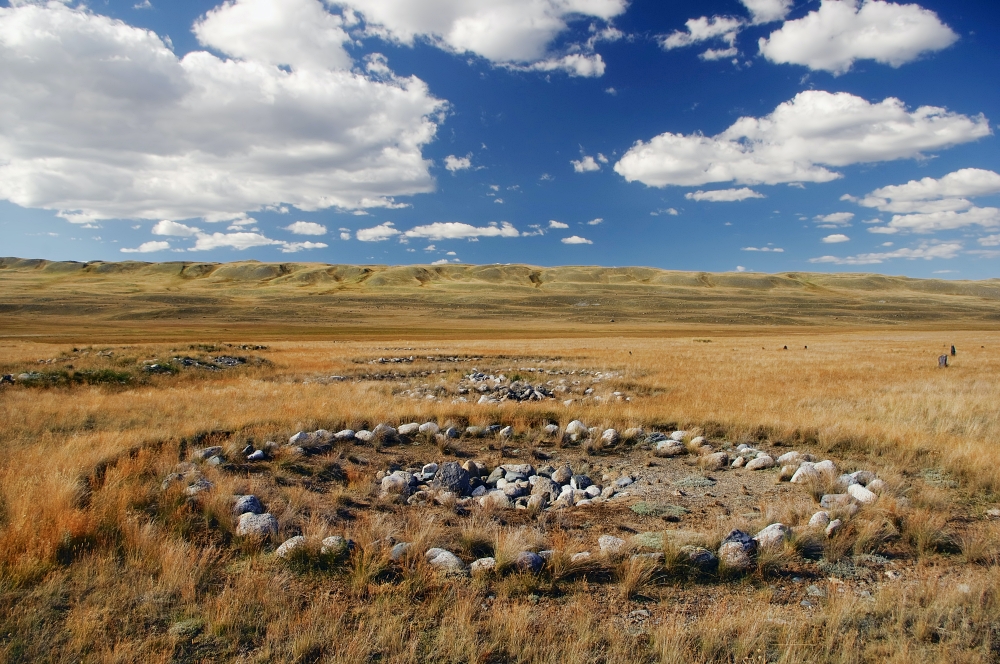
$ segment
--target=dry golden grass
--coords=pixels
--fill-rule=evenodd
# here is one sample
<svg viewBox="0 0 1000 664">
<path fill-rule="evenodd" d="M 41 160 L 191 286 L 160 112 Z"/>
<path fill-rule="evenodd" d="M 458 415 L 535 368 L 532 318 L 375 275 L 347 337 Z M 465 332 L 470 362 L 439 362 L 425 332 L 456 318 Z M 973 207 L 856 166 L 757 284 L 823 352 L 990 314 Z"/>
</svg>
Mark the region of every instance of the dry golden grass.
<svg viewBox="0 0 1000 664">
<path fill-rule="evenodd" d="M 96 344 L 86 357 L 71 344 L 0 340 L 0 372 L 101 369 L 131 372 L 137 379 L 127 386 L 3 387 L 0 400 L 0 658 L 10 661 L 663 662 L 990 662 L 1000 658 L 997 527 L 982 517 L 1000 491 L 1000 468 L 993 461 L 1000 432 L 1000 332 L 800 329 L 753 333 L 742 330 L 688 333 L 675 330 L 670 334 L 565 338 L 413 340 L 277 341 L 259 353 L 269 364 L 213 373 L 184 370 L 177 376 L 144 377 L 137 369 L 145 359 L 198 352 L 189 343 L 245 342 L 243 336 L 218 333 L 169 344 L 136 335 L 127 349 L 97 335 L 75 342 Z M 665 543 L 665 564 L 570 562 L 587 544 L 550 513 L 531 515 L 531 526 L 499 523 L 497 513 L 460 516 L 442 508 L 434 516 L 377 504 L 372 467 L 363 464 L 367 449 L 334 449 L 322 462 L 339 467 L 344 479 L 326 480 L 334 466 L 304 465 L 283 451 L 272 464 L 275 477 L 205 470 L 217 490 L 190 502 L 178 486 L 162 491 L 160 482 L 192 447 L 213 442 L 213 431 L 232 456 L 248 441 L 282 440 L 295 431 L 430 420 L 478 424 L 501 421 L 522 432 L 553 418 L 564 423 L 573 416 L 597 427 L 676 426 L 739 442 L 778 441 L 795 448 L 834 455 L 848 468 L 875 468 L 890 484 L 889 494 L 863 510 L 831 541 L 798 539 L 760 561 L 759 573 L 730 581 L 692 578 L 677 562 L 677 546 Z M 400 398 L 398 381 L 314 383 L 309 378 L 372 372 L 373 357 L 444 355 L 482 356 L 484 366 L 544 366 L 616 371 L 609 385 L 631 396 L 631 402 L 481 406 Z M 831 563 L 860 553 L 890 556 L 906 569 L 902 579 L 872 583 L 870 597 L 829 589 L 829 597 L 807 610 L 783 593 L 792 560 L 823 547 Z M 469 580 L 441 577 L 423 563 L 423 550 L 445 544 L 468 559 L 493 554 L 503 567 L 525 546 L 556 550 L 542 575 Z M 299 533 L 314 543 L 329 534 L 347 534 L 359 544 L 350 558 L 335 563 L 290 565 L 273 556 L 275 543 Z M 277 542 L 253 543 L 236 538 L 226 496 L 255 492 L 280 520 Z M 810 515 L 778 504 L 745 526 L 778 520 L 801 527 Z M 416 551 L 402 566 L 388 562 L 385 540 L 414 541 Z M 936 369 L 936 357 L 954 342 L 960 351 L 948 370 Z M 705 535 L 707 544 L 744 522 L 735 517 Z M 638 623 L 628 615 L 643 606 L 652 616 Z M 595 459 L 620 450 L 591 449 Z M 41 365 L 63 353 L 74 359 Z M 325 488 L 304 489 L 303 479 Z"/>
</svg>

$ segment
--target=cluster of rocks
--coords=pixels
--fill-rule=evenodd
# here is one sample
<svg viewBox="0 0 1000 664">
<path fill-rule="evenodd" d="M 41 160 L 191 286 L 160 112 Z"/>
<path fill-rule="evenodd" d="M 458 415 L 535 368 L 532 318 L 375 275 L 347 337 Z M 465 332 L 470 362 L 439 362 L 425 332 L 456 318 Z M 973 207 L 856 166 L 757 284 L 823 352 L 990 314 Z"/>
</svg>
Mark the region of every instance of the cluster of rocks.
<svg viewBox="0 0 1000 664">
<path fill-rule="evenodd" d="M 587 475 L 574 473 L 569 464 L 558 467 L 547 466 L 536 469 L 531 464 L 503 464 L 491 470 L 478 462 L 470 460 L 462 464 L 457 462 L 429 463 L 421 467 L 380 472 L 375 479 L 380 482 L 382 499 L 404 502 L 409 505 L 425 505 L 433 502 L 444 505 L 466 507 L 476 504 L 497 509 L 526 509 L 539 510 L 598 504 L 613 497 L 635 480 L 630 476 L 624 475 L 606 486 L 599 485 Z"/>
</svg>

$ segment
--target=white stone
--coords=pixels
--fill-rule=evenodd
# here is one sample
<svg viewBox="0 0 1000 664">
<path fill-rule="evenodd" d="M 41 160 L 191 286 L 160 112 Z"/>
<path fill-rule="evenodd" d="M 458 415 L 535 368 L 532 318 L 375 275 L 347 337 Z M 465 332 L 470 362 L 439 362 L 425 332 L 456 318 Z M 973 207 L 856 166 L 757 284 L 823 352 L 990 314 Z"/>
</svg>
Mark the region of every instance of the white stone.
<svg viewBox="0 0 1000 664">
<path fill-rule="evenodd" d="M 809 527 L 814 528 L 826 528 L 830 522 L 830 517 L 828 511 L 817 511 L 811 518 L 808 524 Z"/>
<path fill-rule="evenodd" d="M 785 525 L 780 523 L 774 523 L 761 530 L 754 538 L 760 547 L 770 547 L 779 545 L 790 538 L 792 534 L 792 530 Z"/>
<path fill-rule="evenodd" d="M 859 484 L 855 484 L 847 487 L 847 493 L 860 503 L 865 504 L 870 504 L 876 501 L 878 496 L 873 492 L 867 488 L 863 487 Z"/>
<path fill-rule="evenodd" d="M 334 434 L 333 438 L 339 441 L 350 440 L 354 440 L 356 435 L 354 430 L 346 429 Z"/>
<path fill-rule="evenodd" d="M 655 451 L 656 456 L 663 457 L 671 457 L 683 454 L 686 450 L 682 442 L 671 440 L 664 440 L 657 443 Z"/>
<path fill-rule="evenodd" d="M 752 471 L 767 469 L 774 467 L 775 463 L 774 459 L 768 455 L 761 455 L 749 461 L 746 465 L 746 469 Z"/>
<path fill-rule="evenodd" d="M 421 470 L 422 473 L 426 475 L 433 475 L 437 472 L 439 467 L 437 463 L 432 462 L 424 465 Z"/>
<path fill-rule="evenodd" d="M 245 513 L 240 516 L 236 531 L 236 534 L 240 536 L 265 537 L 278 534 L 278 523 L 276 518 L 270 513 L 259 514 Z"/>
<path fill-rule="evenodd" d="M 620 437 L 616 429 L 610 428 L 604 431 L 601 435 L 601 442 L 607 445 L 613 445 L 619 442 Z"/>
<path fill-rule="evenodd" d="M 400 435 L 412 436 L 419 432 L 420 424 L 418 423 L 407 423 L 399 426 L 398 431 Z"/>
<path fill-rule="evenodd" d="M 281 544 L 275 552 L 278 557 L 283 558 L 287 558 L 294 551 L 306 545 L 306 539 L 302 536 L 294 536 Z"/>
<path fill-rule="evenodd" d="M 439 548 L 431 548 L 425 553 L 426 560 L 430 566 L 450 572 L 465 571 L 466 567 L 464 563 L 455 555 L 449 551 Z"/>
<path fill-rule="evenodd" d="M 429 436 L 434 436 L 440 432 L 440 427 L 434 422 L 428 422 L 421 424 L 418 428 L 419 433 Z"/>
<path fill-rule="evenodd" d="M 592 499 L 601 495 L 601 488 L 596 485 L 592 485 L 588 487 L 583 491 Z"/>
<path fill-rule="evenodd" d="M 671 433 L 669 437 L 671 440 L 678 441 L 682 441 L 687 435 L 687 431 L 682 431 L 678 430 Z"/>
<path fill-rule="evenodd" d="M 696 436 L 690 440 L 692 446 L 696 447 L 700 447 L 702 445 L 707 444 L 707 439 L 703 436 Z"/>
<path fill-rule="evenodd" d="M 592 554 L 588 551 L 574 553 L 570 558 L 571 563 L 582 563 L 587 561 L 592 558 Z"/>
<path fill-rule="evenodd" d="M 508 439 L 512 437 L 514 432 L 513 427 L 508 425 L 499 431 L 499 436 L 503 438 Z"/>
<path fill-rule="evenodd" d="M 828 538 L 832 538 L 841 529 L 842 525 L 842 521 L 839 519 L 835 519 L 829 523 L 825 529 L 825 533 Z"/>
<path fill-rule="evenodd" d="M 731 467 L 734 468 L 742 468 L 746 464 L 746 460 L 744 456 L 739 456 L 732 462 Z"/>
<path fill-rule="evenodd" d="M 289 438 L 288 445 L 300 445 L 308 442 L 312 439 L 312 435 L 309 433 L 304 431 L 300 431 Z"/>
<path fill-rule="evenodd" d="M 406 498 L 410 492 L 409 484 L 404 477 L 394 474 L 383 478 L 381 484 L 382 493 L 388 495 L 399 495 Z"/>
<path fill-rule="evenodd" d="M 374 435 L 371 431 L 363 430 L 355 432 L 355 439 L 356 439 L 364 443 L 371 442 L 374 436 Z"/>
<path fill-rule="evenodd" d="M 589 431 L 585 424 L 578 420 L 573 420 L 566 426 L 565 433 L 569 435 L 585 435 Z"/>
<path fill-rule="evenodd" d="M 789 465 L 799 463 L 803 460 L 801 452 L 795 451 L 790 451 L 779 456 L 776 460 L 777 464 L 782 465 Z"/>
<path fill-rule="evenodd" d="M 866 488 L 876 494 L 880 494 L 886 492 L 887 486 L 884 480 L 877 478 L 870 481 L 866 486 Z"/>
<path fill-rule="evenodd" d="M 790 481 L 797 484 L 802 484 L 814 481 L 818 481 L 820 478 L 820 473 L 816 471 L 813 464 L 809 462 L 802 462 L 797 471 L 795 472 Z"/>
<path fill-rule="evenodd" d="M 496 560 L 492 557 L 485 557 L 472 562 L 469 568 L 470 573 L 474 575 L 493 571 L 496 567 Z"/>
<path fill-rule="evenodd" d="M 833 477 L 837 476 L 838 472 L 836 465 L 832 460 L 823 460 L 813 465 L 814 470 L 829 477 Z"/>
<path fill-rule="evenodd" d="M 601 552 L 606 555 L 613 555 L 623 553 L 627 544 L 625 540 L 609 535 L 603 535 L 598 538 L 598 542 Z"/>
</svg>

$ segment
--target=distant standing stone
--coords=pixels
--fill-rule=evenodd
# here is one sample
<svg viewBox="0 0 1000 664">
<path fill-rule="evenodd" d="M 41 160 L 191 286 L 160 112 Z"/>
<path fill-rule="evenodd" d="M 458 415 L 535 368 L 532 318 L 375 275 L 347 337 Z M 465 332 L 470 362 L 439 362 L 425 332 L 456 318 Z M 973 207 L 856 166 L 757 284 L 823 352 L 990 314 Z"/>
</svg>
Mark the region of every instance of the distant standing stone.
<svg viewBox="0 0 1000 664">
<path fill-rule="evenodd" d="M 948 355 L 941 355 L 938 359 L 938 364 L 939 368 L 948 368 Z"/>
</svg>

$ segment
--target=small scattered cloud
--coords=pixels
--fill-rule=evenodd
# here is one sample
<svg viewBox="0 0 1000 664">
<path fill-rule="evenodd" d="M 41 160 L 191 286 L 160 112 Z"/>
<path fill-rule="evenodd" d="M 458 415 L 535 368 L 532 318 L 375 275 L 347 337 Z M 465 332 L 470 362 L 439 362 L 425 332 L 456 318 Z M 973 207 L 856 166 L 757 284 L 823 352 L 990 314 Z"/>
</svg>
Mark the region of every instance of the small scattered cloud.
<svg viewBox="0 0 1000 664">
<path fill-rule="evenodd" d="M 572 245 L 578 245 L 585 244 L 590 245 L 594 243 L 590 240 L 579 236 L 574 235 L 566 238 L 562 238 L 561 241 L 562 243 Z"/>
<path fill-rule="evenodd" d="M 471 154 L 464 157 L 457 157 L 454 155 L 449 155 L 445 157 L 445 168 L 449 171 L 453 173 L 460 171 L 469 169 L 472 167 L 471 160 Z"/>
<path fill-rule="evenodd" d="M 571 160 L 575 173 L 583 173 L 600 171 L 601 167 L 592 156 L 586 155 L 580 160 Z"/>
<path fill-rule="evenodd" d="M 196 235 L 202 231 L 198 228 L 189 226 L 169 220 L 162 220 L 153 226 L 151 230 L 152 234 L 164 236 L 185 237 L 191 237 Z"/>
<path fill-rule="evenodd" d="M 856 214 L 849 212 L 839 212 L 825 215 L 819 215 L 814 218 L 820 228 L 830 228 L 847 227 L 851 226 L 851 222 L 854 218 Z"/>
<path fill-rule="evenodd" d="M 340 239 L 344 241 L 349 241 L 352 237 L 350 232 L 345 231 L 341 231 L 340 234 Z"/>
<path fill-rule="evenodd" d="M 404 233 L 407 238 L 420 238 L 433 240 L 456 239 L 475 239 L 481 237 L 502 237 L 511 238 L 520 236 L 519 231 L 509 222 L 493 223 L 484 227 L 477 227 L 469 224 L 458 222 L 435 222 L 428 225 L 418 226 Z"/>
<path fill-rule="evenodd" d="M 566 223 L 560 222 L 556 220 L 550 220 L 549 223 L 548 228 L 553 229 L 568 229 L 569 225 Z"/>
<path fill-rule="evenodd" d="M 977 241 L 980 245 L 985 246 L 1000 246 L 1000 234 L 992 235 L 980 238 Z"/>
<path fill-rule="evenodd" d="M 899 259 L 917 260 L 951 259 L 956 257 L 964 246 L 959 242 L 936 243 L 924 243 L 915 248 L 903 248 L 888 252 L 865 253 L 847 257 L 825 256 L 810 259 L 810 263 L 818 264 L 861 265 L 880 264 L 888 260 Z"/>
<path fill-rule="evenodd" d="M 746 272 L 747 270 L 747 268 L 743 266 L 739 265 L 737 266 L 736 267 L 736 272 Z"/>
<path fill-rule="evenodd" d="M 303 242 L 282 243 L 282 246 L 280 250 L 283 253 L 295 253 L 304 250 L 325 248 L 329 247 L 326 243 L 318 242 L 305 241 Z"/>
<path fill-rule="evenodd" d="M 327 234 L 327 227 L 319 223 L 303 221 L 297 221 L 282 229 L 294 234 L 315 236 Z"/>
<path fill-rule="evenodd" d="M 270 239 L 259 233 L 252 232 L 221 233 L 217 232 L 212 234 L 202 233 L 198 234 L 196 244 L 188 251 L 207 251 L 222 248 L 231 248 L 237 250 L 244 250 L 255 247 L 284 244 L 278 241 Z"/>
<path fill-rule="evenodd" d="M 396 236 L 400 235 L 400 231 L 394 228 L 394 223 L 388 221 L 374 227 L 358 230 L 355 235 L 359 241 L 368 242 L 379 242 L 384 241 Z"/>
<path fill-rule="evenodd" d="M 650 212 L 650 216 L 658 216 L 665 215 L 674 216 L 678 216 L 679 212 L 674 208 L 668 208 L 664 209 L 660 209 Z"/>
<path fill-rule="evenodd" d="M 741 251 L 756 252 L 762 252 L 783 253 L 784 249 L 779 247 L 765 246 L 763 247 L 745 247 L 741 248 Z"/>
<path fill-rule="evenodd" d="M 150 0 L 143 0 L 133 5 L 133 9 L 140 10 L 145 9 L 149 9 L 154 8 Z"/>
<path fill-rule="evenodd" d="M 163 251 L 170 249 L 170 244 L 166 241 L 148 241 L 135 248 L 122 248 L 119 250 L 123 253 L 149 253 Z"/>
<path fill-rule="evenodd" d="M 586 222 L 586 225 L 595 226 L 599 225 L 604 222 L 604 218 L 596 218 Z"/>
<path fill-rule="evenodd" d="M 685 194 L 685 198 L 689 200 L 711 202 L 736 202 L 751 199 L 758 199 L 765 198 L 764 195 L 749 188 L 748 187 L 719 190 L 704 191 L 700 190 Z"/>
<path fill-rule="evenodd" d="M 851 239 L 849 237 L 843 234 L 832 234 L 822 238 L 822 242 L 830 244 L 847 242 Z"/>
</svg>

